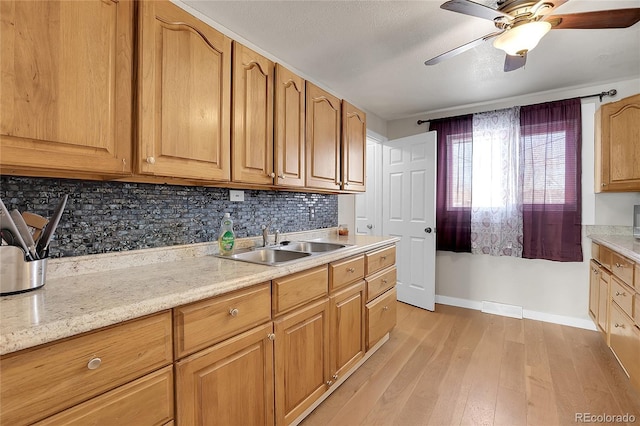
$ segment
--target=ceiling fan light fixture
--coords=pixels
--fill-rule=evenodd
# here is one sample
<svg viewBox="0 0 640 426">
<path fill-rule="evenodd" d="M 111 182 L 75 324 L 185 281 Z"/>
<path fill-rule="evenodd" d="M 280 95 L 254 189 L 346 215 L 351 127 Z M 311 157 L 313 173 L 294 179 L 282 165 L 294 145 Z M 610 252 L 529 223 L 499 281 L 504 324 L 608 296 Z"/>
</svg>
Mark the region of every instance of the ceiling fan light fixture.
<svg viewBox="0 0 640 426">
<path fill-rule="evenodd" d="M 544 21 L 538 21 L 525 23 L 514 27 L 506 31 L 494 40 L 493 44 L 496 48 L 500 49 L 513 56 L 517 55 L 521 55 L 525 52 L 528 52 L 535 48 L 541 39 L 551 28 L 551 23 Z"/>
</svg>

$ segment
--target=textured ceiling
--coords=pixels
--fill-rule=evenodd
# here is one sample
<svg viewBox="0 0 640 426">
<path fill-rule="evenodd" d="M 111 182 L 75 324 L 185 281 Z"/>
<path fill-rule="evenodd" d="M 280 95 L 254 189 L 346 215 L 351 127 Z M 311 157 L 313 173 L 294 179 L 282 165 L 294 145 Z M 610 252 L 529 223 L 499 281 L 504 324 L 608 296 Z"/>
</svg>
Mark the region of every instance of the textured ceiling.
<svg viewBox="0 0 640 426">
<path fill-rule="evenodd" d="M 626 29 L 586 30 L 555 30 L 548 33 L 530 54 L 525 68 L 508 73 L 503 73 L 504 53 L 492 46 L 491 41 L 434 66 L 424 66 L 425 60 L 494 31 L 492 22 L 440 9 L 443 0 L 401 1 L 225 1 L 189 0 L 184 3 L 344 98 L 385 120 L 389 120 L 461 106 L 569 87 L 581 86 L 640 77 L 640 23 Z M 572 0 L 556 9 L 555 14 L 598 10 L 640 7 L 640 0 Z M 494 8 L 495 1 L 477 1 Z"/>
</svg>

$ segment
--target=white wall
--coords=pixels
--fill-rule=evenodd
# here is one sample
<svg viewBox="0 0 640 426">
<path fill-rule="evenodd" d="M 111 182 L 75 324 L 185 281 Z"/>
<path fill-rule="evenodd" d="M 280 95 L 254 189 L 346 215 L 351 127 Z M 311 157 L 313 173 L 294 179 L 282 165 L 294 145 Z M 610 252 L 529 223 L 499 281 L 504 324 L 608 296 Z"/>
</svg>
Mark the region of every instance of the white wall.
<svg viewBox="0 0 640 426">
<path fill-rule="evenodd" d="M 588 316 L 588 260 L 590 256 L 590 240 L 583 235 L 584 262 L 580 263 L 568 263 L 443 252 L 438 252 L 436 260 L 436 287 L 437 301 L 479 309 L 481 301 L 490 301 L 523 307 L 526 317 L 579 326 L 594 328 Z M 583 175 L 582 179 L 583 201 L 583 224 L 614 225 L 632 226 L 632 205 L 640 203 L 640 193 L 594 194 L 594 114 L 600 103 L 597 97 L 583 100 Z M 640 92 L 640 79 L 613 83 L 592 87 L 583 87 L 545 93 L 471 106 L 387 122 L 388 139 L 394 139 L 428 131 L 427 125 L 417 126 L 417 118 L 424 119 L 458 115 L 519 105 L 524 105 L 592 94 L 615 88 L 619 94 L 614 98 L 604 98 L 603 102 L 610 102 Z"/>
</svg>

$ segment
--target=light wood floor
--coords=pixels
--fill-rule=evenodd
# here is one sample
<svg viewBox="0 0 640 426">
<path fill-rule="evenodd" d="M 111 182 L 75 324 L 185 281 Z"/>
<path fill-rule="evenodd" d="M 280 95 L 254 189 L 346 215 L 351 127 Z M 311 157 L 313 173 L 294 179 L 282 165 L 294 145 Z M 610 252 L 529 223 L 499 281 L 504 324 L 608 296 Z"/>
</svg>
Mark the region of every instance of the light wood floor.
<svg viewBox="0 0 640 426">
<path fill-rule="evenodd" d="M 529 320 L 519 320 L 438 304 L 434 313 L 399 303 L 398 324 L 392 333 L 389 341 L 324 402 L 305 419 L 302 425 L 481 425 L 575 425 L 575 413 L 621 415 L 627 413 L 634 415 L 636 424 L 640 424 L 640 395 L 632 389 L 613 355 L 597 332 Z"/>
</svg>

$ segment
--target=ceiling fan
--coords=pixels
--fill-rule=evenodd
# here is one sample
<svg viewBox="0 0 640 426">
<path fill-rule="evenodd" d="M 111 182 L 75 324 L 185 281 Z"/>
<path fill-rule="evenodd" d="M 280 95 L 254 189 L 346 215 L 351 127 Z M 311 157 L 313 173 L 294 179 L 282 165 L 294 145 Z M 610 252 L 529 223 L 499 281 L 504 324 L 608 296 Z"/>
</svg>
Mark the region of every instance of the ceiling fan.
<svg viewBox="0 0 640 426">
<path fill-rule="evenodd" d="M 424 65 L 434 65 L 444 60 L 475 47 L 487 40 L 494 39 L 493 46 L 506 52 L 504 71 L 512 71 L 523 67 L 526 62 L 527 55 L 538 43 L 543 36 L 551 29 L 586 29 L 627 28 L 640 21 L 640 8 L 608 10 L 567 14 L 550 15 L 552 11 L 570 0 L 498 0 L 496 9 L 468 0 L 448 0 L 439 7 L 443 9 L 493 21 L 498 31 L 489 34 L 455 48 L 426 61 Z"/>
</svg>

